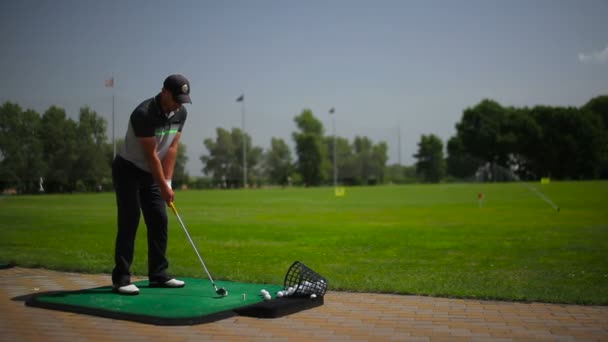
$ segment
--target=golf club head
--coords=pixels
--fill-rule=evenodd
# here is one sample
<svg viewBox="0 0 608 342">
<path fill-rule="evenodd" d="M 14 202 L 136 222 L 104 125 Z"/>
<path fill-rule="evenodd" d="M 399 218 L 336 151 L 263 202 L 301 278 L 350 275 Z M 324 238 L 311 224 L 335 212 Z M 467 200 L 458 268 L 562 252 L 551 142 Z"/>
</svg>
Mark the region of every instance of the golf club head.
<svg viewBox="0 0 608 342">
<path fill-rule="evenodd" d="M 221 296 L 226 296 L 228 295 L 228 291 L 224 288 L 220 288 L 216 290 L 216 293 Z"/>
</svg>

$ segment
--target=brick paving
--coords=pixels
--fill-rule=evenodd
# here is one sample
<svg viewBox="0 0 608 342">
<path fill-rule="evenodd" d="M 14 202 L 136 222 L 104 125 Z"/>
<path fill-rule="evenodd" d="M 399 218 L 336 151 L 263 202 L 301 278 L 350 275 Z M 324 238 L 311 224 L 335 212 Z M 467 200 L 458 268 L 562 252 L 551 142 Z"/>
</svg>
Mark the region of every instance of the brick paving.
<svg viewBox="0 0 608 342">
<path fill-rule="evenodd" d="M 533 340 L 560 341 L 608 341 L 608 307 L 468 300 L 396 295 L 327 292 L 323 306 L 275 319 L 261 319 L 237 316 L 210 323 L 190 326 L 158 326 L 24 306 L 25 296 L 41 291 L 72 290 L 109 285 L 109 276 L 58 272 L 41 269 L 14 268 L 0 270 L 0 341 L 147 341 L 151 340 L 166 341 L 298 341 L 302 340 L 325 341 L 529 341 Z"/>
</svg>

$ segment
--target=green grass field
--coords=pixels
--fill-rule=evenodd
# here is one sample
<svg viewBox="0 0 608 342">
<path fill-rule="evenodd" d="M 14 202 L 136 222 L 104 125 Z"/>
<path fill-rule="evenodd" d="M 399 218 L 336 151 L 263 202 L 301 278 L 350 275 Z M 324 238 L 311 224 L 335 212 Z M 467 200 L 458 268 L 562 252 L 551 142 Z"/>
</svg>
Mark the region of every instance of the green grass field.
<svg viewBox="0 0 608 342">
<path fill-rule="evenodd" d="M 608 182 L 553 182 L 547 185 L 537 183 L 420 185 L 347 188 L 345 197 L 336 197 L 332 188 L 291 189 L 178 191 L 175 203 L 213 276 L 218 279 L 248 282 L 282 284 L 285 273 L 294 260 L 301 261 L 328 279 L 332 290 L 362 291 L 472 298 L 608 305 Z M 0 198 L 0 262 L 13 262 L 21 266 L 85 272 L 112 272 L 115 231 L 115 205 L 113 193 L 97 194 L 18 196 Z M 175 217 L 170 213 L 169 259 L 172 275 L 207 278 Z M 146 236 L 142 218 L 138 235 L 133 272 L 139 275 L 146 275 Z M 561 207 L 559 214 L 528 187 L 533 185 Z M 483 206 L 479 208 L 477 196 L 480 191 L 484 194 Z"/>
</svg>

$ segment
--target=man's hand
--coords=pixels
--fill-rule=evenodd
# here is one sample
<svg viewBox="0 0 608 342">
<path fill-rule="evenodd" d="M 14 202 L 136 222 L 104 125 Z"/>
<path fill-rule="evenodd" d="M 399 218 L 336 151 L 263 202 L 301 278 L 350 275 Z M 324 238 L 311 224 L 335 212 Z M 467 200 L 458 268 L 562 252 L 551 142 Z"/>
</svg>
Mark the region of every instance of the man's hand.
<svg viewBox="0 0 608 342">
<path fill-rule="evenodd" d="M 161 197 L 168 205 L 174 201 L 175 197 L 174 191 L 171 188 L 167 182 L 163 182 L 163 183 L 159 185 L 161 193 Z"/>
<path fill-rule="evenodd" d="M 141 144 L 152 175 L 155 181 L 159 185 L 161 198 L 169 204 L 169 203 L 173 202 L 175 194 L 174 193 L 167 181 L 171 179 L 171 175 L 165 175 L 161 161 L 159 159 L 156 151 L 157 147 L 156 139 L 153 137 L 144 137 L 138 139 Z"/>
</svg>

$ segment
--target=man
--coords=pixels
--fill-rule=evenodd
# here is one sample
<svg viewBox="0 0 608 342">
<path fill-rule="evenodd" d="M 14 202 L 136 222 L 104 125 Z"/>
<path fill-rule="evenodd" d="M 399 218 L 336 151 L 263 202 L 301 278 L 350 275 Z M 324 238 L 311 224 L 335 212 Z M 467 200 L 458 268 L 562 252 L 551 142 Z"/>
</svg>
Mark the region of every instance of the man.
<svg viewBox="0 0 608 342">
<path fill-rule="evenodd" d="M 182 104 L 191 103 L 189 82 L 183 75 L 171 75 L 165 79 L 161 93 L 139 104 L 131 114 L 124 144 L 118 152 L 112 164 L 112 175 L 117 201 L 118 225 L 115 247 L 115 266 L 112 273 L 113 290 L 119 294 L 138 295 L 140 290 L 131 282 L 130 268 L 133 260 L 135 238 L 140 218 L 142 212 L 147 229 L 148 253 L 148 276 L 151 286 L 177 288 L 185 286 L 185 282 L 170 277 L 167 272 L 168 264 L 166 253 L 168 230 L 167 204 L 172 203 L 175 195 L 171 187 L 171 181 L 173 174 L 181 132 L 187 117 L 187 110 Z"/>
</svg>

